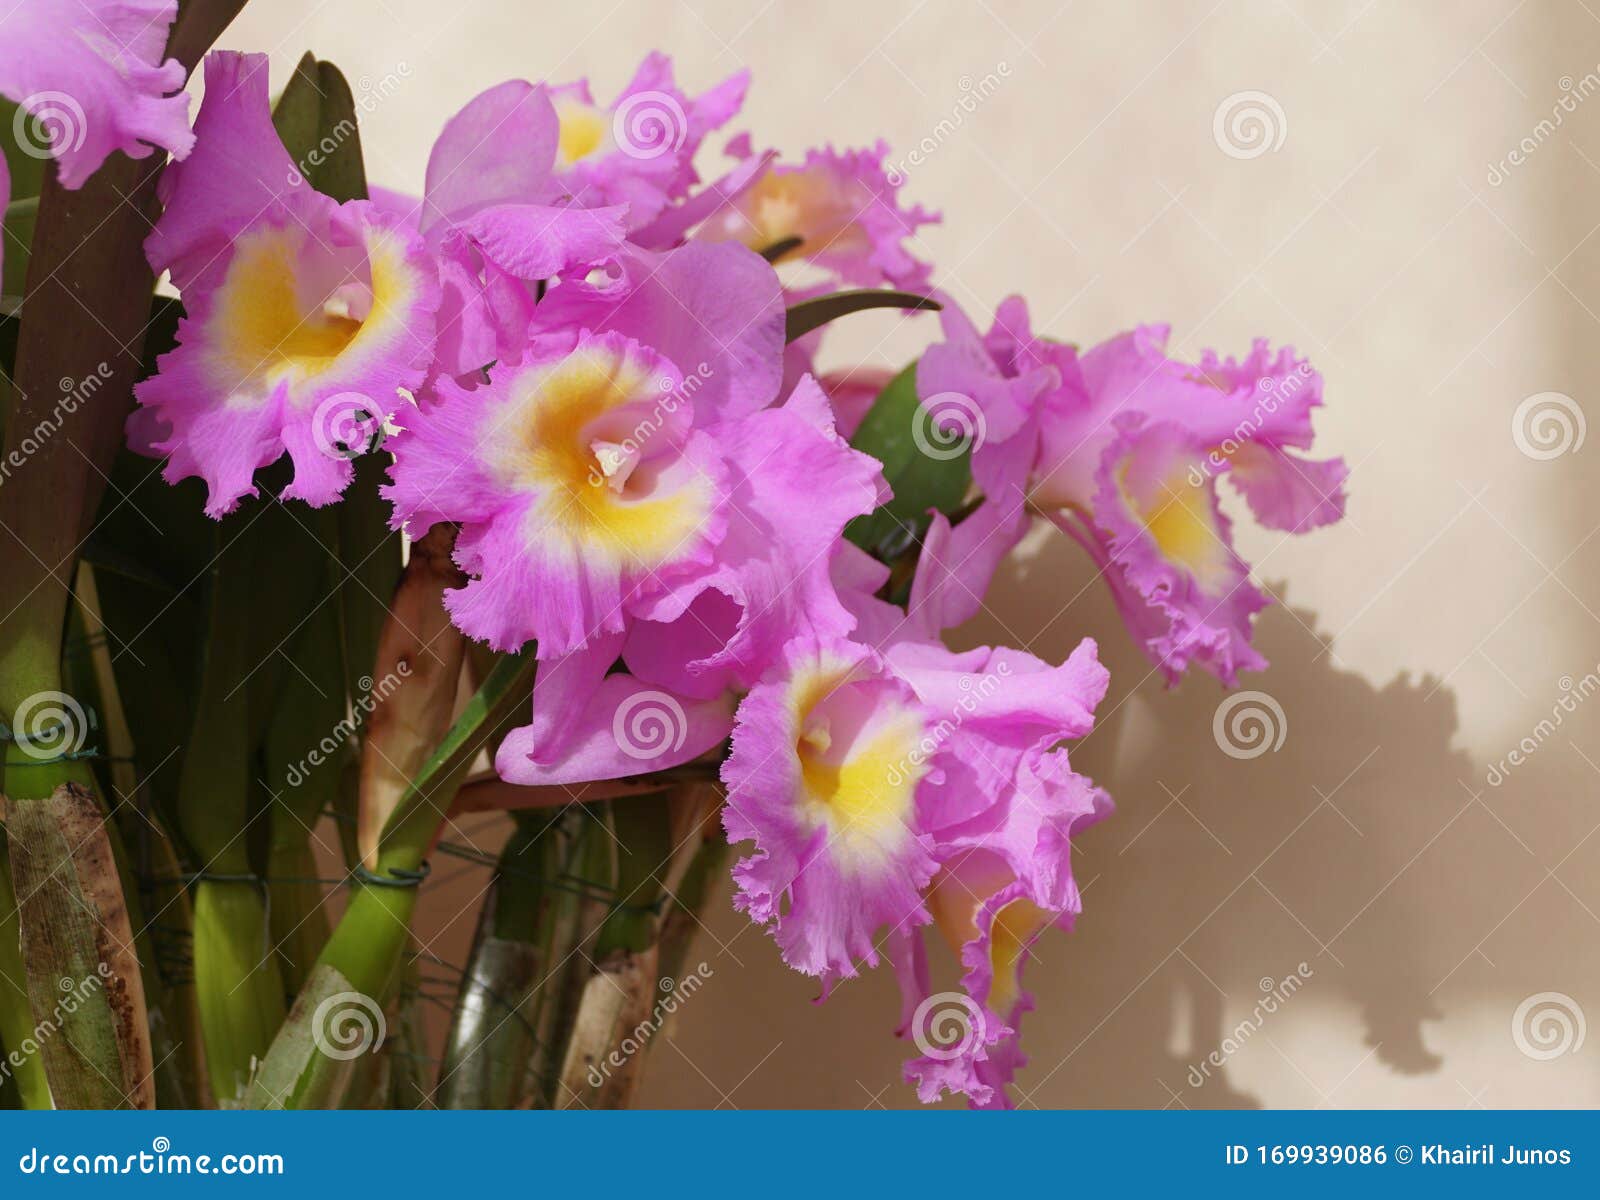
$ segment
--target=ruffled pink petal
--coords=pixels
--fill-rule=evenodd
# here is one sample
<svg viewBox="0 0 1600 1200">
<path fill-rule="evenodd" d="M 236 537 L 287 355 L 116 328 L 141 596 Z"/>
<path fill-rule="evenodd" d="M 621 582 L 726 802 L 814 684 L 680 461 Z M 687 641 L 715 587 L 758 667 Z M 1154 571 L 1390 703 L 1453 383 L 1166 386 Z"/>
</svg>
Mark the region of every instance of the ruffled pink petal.
<svg viewBox="0 0 1600 1200">
<path fill-rule="evenodd" d="M 1010 495 L 991 496 L 953 528 L 943 513 L 935 513 L 924 540 L 907 607 L 906 636 L 932 640 L 977 614 L 999 564 L 1024 536 L 1030 522 L 1020 490 L 1013 489 Z"/>
<path fill-rule="evenodd" d="M 312 226 L 335 206 L 332 201 L 315 194 L 291 160 L 272 124 L 267 55 L 214 50 L 204 59 L 205 96 L 195 123 L 197 147 L 185 163 L 168 165 L 158 185 L 164 213 L 144 245 L 147 257 L 155 271 L 172 270 L 174 283 L 181 289 L 227 251 L 235 237 L 273 211 L 294 211 Z"/>
<path fill-rule="evenodd" d="M 622 634 L 609 634 L 595 639 L 582 648 L 562 656 L 545 659 L 538 664 L 532 696 L 533 716 L 526 732 L 527 752 L 534 762 L 547 765 L 558 761 L 567 754 L 595 694 L 619 654 L 623 640 Z"/>
<path fill-rule="evenodd" d="M 877 594 L 889 580 L 890 568 L 852 543 L 843 540 L 834 550 L 830 563 L 830 579 L 841 603 L 855 620 L 854 641 L 880 649 L 908 635 L 906 612 L 897 605 L 879 598 Z"/>
<path fill-rule="evenodd" d="M 762 156 L 748 156 L 731 170 L 717 180 L 664 211 L 648 225 L 634 230 L 630 236 L 638 245 L 651 249 L 667 249 L 679 244 L 695 226 L 711 221 L 737 203 L 738 199 L 760 178 L 775 157 L 775 151 Z"/>
<path fill-rule="evenodd" d="M 550 176 L 559 137 L 559 125 L 546 89 L 513 79 L 483 91 L 450 119 L 432 148 L 426 170 L 422 227 L 425 233 L 444 221 L 460 221 L 483 209 L 504 204 L 545 204 L 559 193 Z"/>
<path fill-rule="evenodd" d="M 568 279 L 548 293 L 535 312 L 534 331 L 570 328 L 617 331 L 654 348 L 678 365 L 686 377 L 698 377 L 691 400 L 701 424 L 758 411 L 778 396 L 785 331 L 785 308 L 782 290 L 770 265 L 743 247 L 692 243 L 660 254 L 627 247 L 609 265 L 612 274 L 599 283 Z"/>
<path fill-rule="evenodd" d="M 586 81 L 551 89 L 562 120 L 582 122 L 594 131 L 581 145 L 572 147 L 578 157 L 558 164 L 557 177 L 580 207 L 627 204 L 630 228 L 639 229 L 654 223 L 669 203 L 685 196 L 698 178 L 691 163 L 703 139 L 733 117 L 742 106 L 749 82 L 748 71 L 741 71 L 694 99 L 677 88 L 669 58 L 654 52 L 644 59 L 632 80 L 612 105 L 603 110 L 594 106 Z"/>
<path fill-rule="evenodd" d="M 783 406 L 712 426 L 710 433 L 724 449 L 729 473 L 728 527 L 714 560 L 701 571 L 687 574 L 635 609 L 642 618 L 675 624 L 708 592 L 720 593 L 738 609 L 737 623 L 706 658 L 690 661 L 694 673 L 714 672 L 748 688 L 774 660 L 785 641 L 804 630 L 819 638 L 842 637 L 855 623 L 841 603 L 829 578 L 830 556 L 849 520 L 874 510 L 888 495 L 878 461 L 851 449 L 834 431 L 829 405 L 815 381 L 804 379 Z"/>
<path fill-rule="evenodd" d="M 531 312 L 532 302 L 514 308 L 508 319 L 504 304 L 496 305 L 484 280 L 486 267 L 482 254 L 464 233 L 448 228 L 435 240 L 441 292 L 435 365 L 445 374 L 460 377 L 478 371 L 502 356 L 504 325 L 526 326 L 525 312 Z"/>
<path fill-rule="evenodd" d="M 1241 492 L 1258 522 L 1267 528 L 1299 533 L 1338 521 L 1344 514 L 1345 499 L 1344 484 L 1349 471 L 1342 459 L 1306 460 L 1265 443 L 1250 443 L 1239 447 L 1223 465 L 1232 484 Z"/>
<path fill-rule="evenodd" d="M 448 374 L 459 375 L 480 369 L 495 360 L 518 357 L 527 340 L 537 301 L 537 285 L 570 269 L 611 257 L 622 244 L 621 208 L 587 210 L 564 206 L 504 204 L 482 208 L 458 222 L 436 225 L 432 235 L 439 248 L 446 289 L 440 357 Z"/>
<path fill-rule="evenodd" d="M 572 264 L 599 262 L 616 252 L 623 240 L 623 211 L 620 207 L 585 209 L 546 205 L 506 204 L 481 209 L 457 223 L 462 232 L 474 241 L 484 255 L 504 272 L 522 280 L 544 280 L 565 271 Z"/>
<path fill-rule="evenodd" d="M 729 661 L 727 651 L 745 623 L 745 606 L 730 595 L 708 586 L 670 620 L 637 619 L 630 624 L 622 654 L 630 671 L 639 678 L 687 695 L 705 699 L 741 685 L 737 661 Z M 667 595 L 677 594 L 679 587 L 667 588 Z M 648 604 L 639 607 L 647 612 L 654 606 Z M 725 552 L 719 547 L 718 559 Z"/>
<path fill-rule="evenodd" d="M 176 59 L 163 59 L 169 28 L 177 12 L 177 0 L 15 0 L 0 21 L 0 93 L 16 101 L 33 118 L 33 130 L 49 139 L 48 151 L 57 159 L 62 186 L 78 189 L 114 151 L 142 159 L 158 146 L 183 159 L 196 142 L 187 124 L 188 100 L 183 91 L 186 71 Z"/>
<path fill-rule="evenodd" d="M 306 209 L 320 224 L 307 229 L 303 218 L 271 207 L 248 229 L 232 234 L 227 252 L 208 263 L 183 286 L 187 314 L 179 323 L 177 347 L 158 359 L 157 373 L 136 387 L 136 396 L 165 435 L 154 447 L 170 456 L 163 475 L 172 483 L 196 475 L 208 482 L 207 514 L 220 517 L 246 495 L 255 495 L 251 473 L 289 453 L 295 476 L 281 495 L 317 506 L 333 502 L 353 476 L 353 458 L 379 444 L 384 421 L 400 406 L 399 391 L 419 386 L 431 361 L 438 285 L 431 260 L 417 235 L 393 227 L 366 201 L 337 206 L 329 201 Z M 187 208 L 170 208 L 174 220 L 193 221 Z M 174 205 L 197 202 L 180 190 Z M 147 416 L 139 428 L 152 430 Z"/>
<path fill-rule="evenodd" d="M 925 719 L 909 692 L 860 647 L 799 639 L 786 650 L 783 665 L 740 703 L 731 754 L 722 768 L 729 799 L 722 818 L 730 841 L 754 841 L 756 850 L 735 866 L 736 905 L 760 924 L 770 924 L 787 963 L 799 970 L 828 979 L 855 975 L 857 962 L 877 963 L 873 936 L 880 927 L 914 926 L 929 919 L 918 892 L 931 876 L 930 842 L 915 827 L 914 793 L 926 770 L 909 761 Z"/>
<path fill-rule="evenodd" d="M 501 745 L 495 759 L 496 772 L 508 782 L 526 785 L 555 785 L 614 779 L 663 770 L 688 762 L 712 750 L 728 737 L 732 724 L 734 702 L 730 695 L 702 701 L 673 695 L 625 675 L 612 675 L 601 681 L 574 723 L 560 756 L 548 762 L 536 756 L 531 726 L 512 730 Z"/>
<path fill-rule="evenodd" d="M 1244 360 L 1224 359 L 1207 350 L 1198 364 L 1187 364 L 1167 357 L 1168 326 L 1151 324 L 1113 338 L 1086 352 L 1081 361 L 1090 404 L 1080 409 L 1056 413 L 1045 424 L 1034 495 L 1045 506 L 1085 502 L 1094 488 L 1094 472 L 1106 445 L 1115 437 L 1119 419 L 1137 414 L 1152 422 L 1170 423 L 1184 429 L 1205 450 L 1227 458 L 1244 445 L 1309 449 L 1313 439 L 1312 413 L 1322 402 L 1322 377 L 1288 347 L 1275 351 L 1259 338 Z"/>
<path fill-rule="evenodd" d="M 1218 505 L 1214 480 L 1192 480 L 1203 451 L 1184 432 L 1172 425 L 1137 426 L 1137 419 L 1123 422 L 1115 440 L 1105 448 L 1093 504 L 1093 525 L 1083 517 L 1057 513 L 1052 518 L 1091 552 L 1109 582 L 1128 627 L 1169 681 L 1174 683 L 1191 663 L 1198 663 L 1232 687 L 1239 671 L 1264 669 L 1267 661 L 1249 644 L 1253 616 L 1270 602 L 1250 581 L 1248 568 L 1232 549 L 1231 524 Z M 1170 513 L 1180 522 L 1186 559 L 1175 558 L 1151 529 L 1149 512 Z"/>
<path fill-rule="evenodd" d="M 1033 335 L 1025 302 L 1015 295 L 1001 302 L 989 333 L 983 336 L 950 297 L 941 295 L 944 341 L 929 347 L 918 366 L 918 395 L 924 407 L 935 419 L 946 414 L 972 442 L 972 468 L 978 487 L 992 497 L 1028 487 L 1045 429 L 1088 409 L 1075 349 Z"/>
<path fill-rule="evenodd" d="M 946 1092 L 967 1096 L 971 1107 L 981 1109 L 1011 1107 L 1005 1089 L 1026 1060 L 1018 1048 L 1017 1026 L 1021 1016 L 1034 1007 L 1032 996 L 1018 988 L 1003 1001 L 995 995 L 994 941 L 996 917 L 1005 906 L 1024 897 L 1021 886 L 1007 879 L 997 860 L 981 851 L 970 855 L 941 875 L 932 900 L 947 938 L 956 933 L 945 926 L 958 923 L 966 930 L 959 954 L 965 970 L 961 993 L 936 993 L 926 996 L 913 1011 L 907 1030 L 923 1053 L 904 1065 L 904 1078 L 916 1086 L 923 1103 L 937 1102 Z M 952 921 L 951 910 L 962 914 Z"/>
<path fill-rule="evenodd" d="M 830 147 L 810 150 L 801 165 L 771 167 L 724 212 L 704 224 L 698 236 L 720 240 L 736 240 L 758 250 L 798 237 L 802 244 L 786 256 L 807 259 L 845 283 L 861 286 L 923 287 L 932 268 L 913 257 L 905 247 L 921 226 L 939 221 L 940 217 L 917 206 L 903 207 L 899 199 L 900 181 L 893 181 L 883 165 L 889 148 L 881 141 L 872 148 L 839 152 Z"/>
<path fill-rule="evenodd" d="M 419 529 L 445 519 L 461 523 L 455 559 L 473 579 L 465 588 L 447 593 L 446 604 L 461 629 L 504 650 L 538 639 L 541 659 L 561 658 L 601 635 L 623 632 L 628 603 L 668 585 L 676 573 L 703 567 L 724 533 L 725 466 L 715 440 L 690 428 L 691 415 L 678 369 L 658 352 L 614 332 L 571 334 L 535 343 L 524 362 L 497 365 L 492 383 L 470 388 L 444 378 L 435 382 L 432 398 L 412 414 L 394 443 L 393 482 L 385 492 L 395 504 L 395 521 Z"/>
</svg>

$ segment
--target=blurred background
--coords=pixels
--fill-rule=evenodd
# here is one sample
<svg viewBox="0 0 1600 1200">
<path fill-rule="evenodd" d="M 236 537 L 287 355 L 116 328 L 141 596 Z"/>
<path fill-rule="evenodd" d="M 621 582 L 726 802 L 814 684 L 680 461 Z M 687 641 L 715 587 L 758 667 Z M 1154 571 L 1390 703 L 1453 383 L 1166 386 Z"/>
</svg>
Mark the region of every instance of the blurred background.
<svg viewBox="0 0 1600 1200">
<path fill-rule="evenodd" d="M 650 48 L 669 51 L 690 93 L 749 65 L 756 81 L 739 127 L 797 158 L 812 144 L 922 146 L 905 195 L 944 214 L 912 247 L 984 327 L 1001 297 L 1022 292 L 1041 332 L 1087 345 L 1140 322 L 1170 321 L 1177 356 L 1243 352 L 1258 334 L 1299 347 L 1327 379 L 1316 451 L 1351 463 L 1349 516 L 1334 527 L 1291 540 L 1239 523 L 1239 550 L 1281 603 L 1260 617 L 1257 642 L 1273 666 L 1241 682 L 1276 701 L 1287 733 L 1279 749 L 1242 761 L 1222 752 L 1211 727 L 1224 691 L 1206 676 L 1166 690 L 1131 645 L 1083 554 L 1042 528 L 991 592 L 986 613 L 951 640 L 1018 643 L 1053 661 L 1093 635 L 1114 675 L 1100 725 L 1073 757 L 1119 804 L 1076 848 L 1086 907 L 1076 931 L 1042 939 L 1026 976 L 1039 1008 L 1025 1020 L 1022 1107 L 1593 1106 L 1600 1103 L 1600 1041 L 1585 1045 L 1584 1011 L 1600 1016 L 1600 695 L 1600 543 L 1600 430 L 1584 445 L 1583 414 L 1600 415 L 1600 12 L 1582 1 L 1232 0 L 1190 2 L 654 0 L 566 4 L 505 0 L 275 0 L 251 4 L 221 44 L 271 52 L 280 83 L 305 49 L 337 63 L 368 102 L 361 133 L 373 182 L 417 192 L 432 139 L 448 115 L 491 82 L 588 77 L 607 102 Z M 642 1104 L 669 1107 L 903 1107 L 917 1102 L 901 1079 L 895 986 L 887 969 L 841 985 L 826 1003 L 721 896 L 712 904 L 697 954 L 712 974 L 653 1046 Z M 436 873 L 423 902 L 422 941 L 449 962 L 463 957 L 486 873 L 457 863 Z M 933 321 L 867 315 L 837 326 L 824 362 L 902 366 L 937 332 Z M 505 830 L 497 818 L 473 818 L 457 834 L 493 851 Z M 1291 974 L 1304 982 L 1265 1017 L 1258 1003 Z M 939 947 L 935 978 L 954 983 L 957 966 Z M 718 170 L 721 143 L 707 144 L 701 173 Z"/>
</svg>

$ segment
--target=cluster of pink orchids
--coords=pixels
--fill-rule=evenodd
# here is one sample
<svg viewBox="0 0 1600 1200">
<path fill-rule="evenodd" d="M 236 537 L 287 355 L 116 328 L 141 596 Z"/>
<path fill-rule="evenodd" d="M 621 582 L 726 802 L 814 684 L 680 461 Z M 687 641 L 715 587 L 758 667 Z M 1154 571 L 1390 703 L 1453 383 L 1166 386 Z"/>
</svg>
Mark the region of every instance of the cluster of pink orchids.
<svg viewBox="0 0 1600 1200">
<path fill-rule="evenodd" d="M 651 53 L 615 99 L 598 102 L 587 84 L 500 83 L 444 123 L 418 197 L 386 190 L 343 204 L 315 190 L 274 131 L 266 56 L 215 51 L 204 62 L 204 97 L 191 130 L 180 65 L 161 59 L 176 0 L 100 4 L 91 29 L 79 4 L 33 0 L 0 46 L 0 90 L 21 101 L 48 90 L 80 105 L 85 136 L 55 148 L 63 184 L 79 186 L 111 152 L 171 152 L 145 254 L 185 305 L 176 345 L 138 387 L 129 444 L 164 461 L 166 480 L 203 479 L 214 518 L 257 493 L 256 472 L 287 455 L 293 472 L 280 500 L 339 504 L 360 451 L 387 457 L 392 526 L 415 538 L 444 523 L 466 584 L 445 594 L 450 620 L 472 640 L 537 656 L 531 719 L 503 740 L 493 765 L 507 785 L 578 786 L 719 758 L 737 907 L 771 932 L 788 964 L 830 986 L 887 955 L 902 983 L 906 1034 L 932 994 L 922 929 L 933 924 L 958 952 L 971 1031 L 955 1050 L 930 1046 L 904 1069 L 924 1100 L 962 1092 L 977 1106 L 1001 1106 L 1019 1064 L 1018 1020 L 1033 1004 L 1018 979 L 1035 938 L 1081 911 L 1069 853 L 1074 836 L 1111 810 L 1108 795 L 1071 766 L 1066 742 L 1088 734 L 1109 679 L 1089 638 L 1058 664 L 1006 646 L 951 651 L 941 635 L 977 614 L 999 564 L 1041 517 L 1090 554 L 1135 640 L 1170 681 L 1196 665 L 1227 683 L 1267 664 L 1250 642 L 1253 618 L 1267 603 L 1235 549 L 1217 486 L 1225 475 L 1263 527 L 1301 533 L 1341 517 L 1345 464 L 1305 458 L 1323 382 L 1304 359 L 1259 340 L 1241 357 L 1168 358 L 1166 326 L 1141 326 L 1086 350 L 1034 333 L 1023 299 L 1005 299 L 983 332 L 914 253 L 919 228 L 940 218 L 903 200 L 884 145 L 786 158 L 740 133 L 725 142 L 726 170 L 705 182 L 694 158 L 739 116 L 749 81 L 744 71 L 695 96 L 680 89 L 668 58 Z M 789 338 L 790 309 L 841 288 L 917 291 L 938 306 L 938 334 L 914 366 L 916 404 L 902 409 L 916 456 L 970 474 L 946 511 L 898 514 L 889 537 L 846 536 L 893 500 L 896 472 L 871 451 L 895 384 L 886 370 L 818 374 L 823 327 Z"/>
</svg>

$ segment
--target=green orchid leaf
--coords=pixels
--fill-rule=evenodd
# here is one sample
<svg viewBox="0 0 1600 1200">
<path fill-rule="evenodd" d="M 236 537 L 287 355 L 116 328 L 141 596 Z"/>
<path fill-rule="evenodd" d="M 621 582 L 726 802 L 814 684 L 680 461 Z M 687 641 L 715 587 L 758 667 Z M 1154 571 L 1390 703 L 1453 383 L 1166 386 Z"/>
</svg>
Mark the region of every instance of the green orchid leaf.
<svg viewBox="0 0 1600 1200">
<path fill-rule="evenodd" d="M 893 290 L 862 289 L 838 292 L 803 301 L 787 309 L 786 341 L 791 343 L 808 333 L 844 315 L 865 310 L 887 308 L 938 312 L 942 306 L 930 297 L 916 293 Z"/>
<path fill-rule="evenodd" d="M 951 514 L 961 506 L 971 483 L 970 459 L 971 447 L 951 440 L 936 428 L 934 419 L 919 402 L 916 385 L 915 362 L 892 379 L 880 393 L 851 440 L 851 446 L 881 461 L 893 498 L 871 514 L 853 520 L 844 533 L 855 544 L 887 561 L 926 531 L 932 509 Z"/>
<path fill-rule="evenodd" d="M 355 103 L 350 87 L 339 69 L 307 52 L 298 63 L 294 74 L 272 111 L 274 125 L 299 174 L 318 191 L 340 202 L 368 197 Z"/>
</svg>

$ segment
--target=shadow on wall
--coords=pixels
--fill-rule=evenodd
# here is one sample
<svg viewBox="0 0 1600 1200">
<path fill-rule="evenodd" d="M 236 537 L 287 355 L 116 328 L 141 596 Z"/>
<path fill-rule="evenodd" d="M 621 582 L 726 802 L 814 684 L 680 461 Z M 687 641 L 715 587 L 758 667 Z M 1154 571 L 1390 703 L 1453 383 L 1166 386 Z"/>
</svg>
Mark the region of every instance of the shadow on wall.
<svg viewBox="0 0 1600 1200">
<path fill-rule="evenodd" d="M 1110 605 L 1097 596 L 1092 627 L 1109 631 L 1101 647 L 1114 675 L 1106 722 L 1078 752 L 1079 768 L 1106 780 L 1118 802 L 1117 815 L 1082 838 L 1078 862 L 1086 913 L 1070 940 L 1042 943 L 1028 979 L 1042 1006 L 1027 1035 L 1033 1062 L 1021 1090 L 1039 1105 L 1228 1107 L 1322 1102 L 1341 1080 L 1327 1075 L 1327 1054 L 1300 1065 L 1273 1035 L 1276 1017 L 1315 996 L 1318 1009 L 1357 1007 L 1363 1045 L 1348 1047 L 1346 1071 L 1370 1056 L 1399 1074 L 1434 1071 L 1440 1060 L 1429 1050 L 1423 1022 L 1440 1017 L 1433 991 L 1456 963 L 1452 947 L 1429 933 L 1432 923 L 1471 904 L 1471 871 L 1438 844 L 1472 801 L 1472 761 L 1451 746 L 1457 723 L 1454 696 L 1433 680 L 1400 678 L 1379 689 L 1337 663 L 1312 612 L 1274 605 L 1258 621 L 1256 643 L 1273 665 L 1231 692 L 1198 673 L 1167 690 L 1111 622 Z M 1235 1087 L 1229 1066 L 1236 1054 L 1275 1051 L 1299 1080 L 1300 1095 L 1253 1096 Z M 1023 588 L 1060 568 L 1063 553 L 1050 546 L 1031 566 Z M 1442 872 L 1424 860 L 1439 849 Z"/>
</svg>

